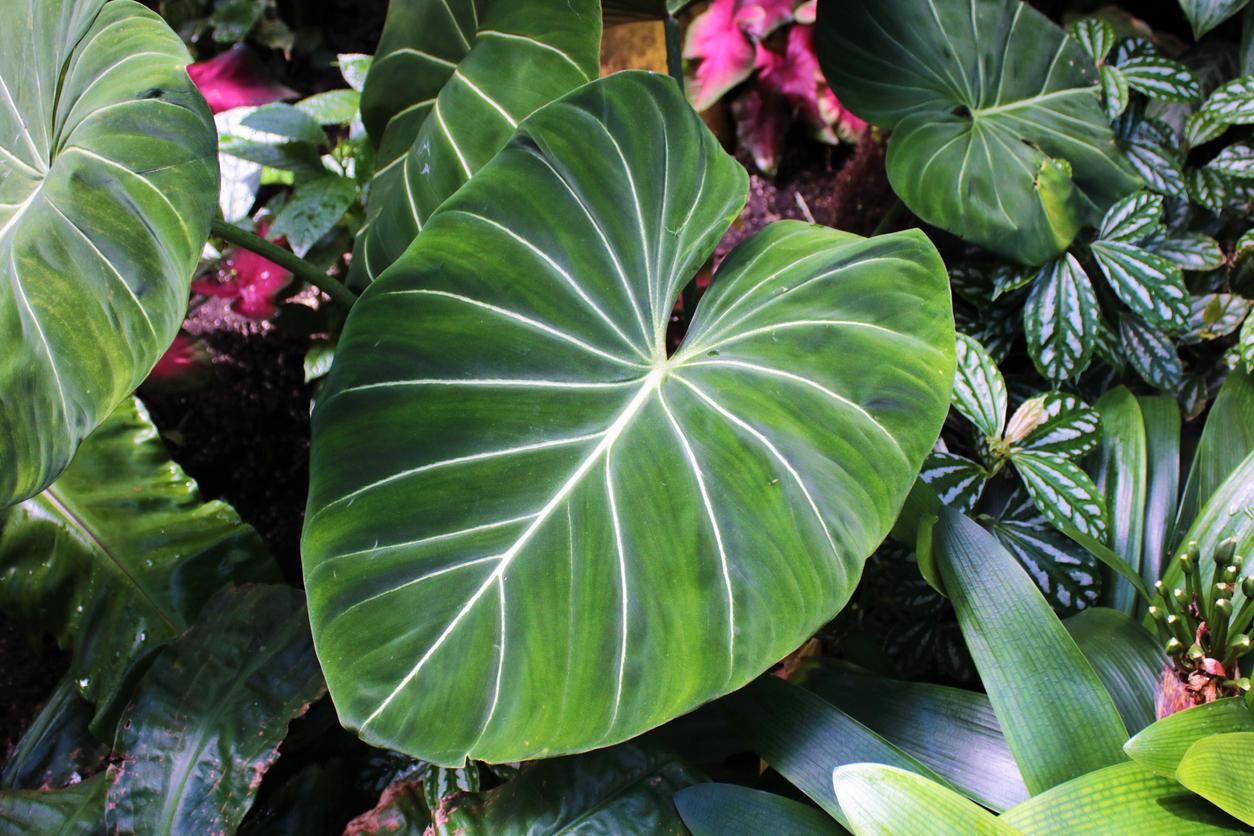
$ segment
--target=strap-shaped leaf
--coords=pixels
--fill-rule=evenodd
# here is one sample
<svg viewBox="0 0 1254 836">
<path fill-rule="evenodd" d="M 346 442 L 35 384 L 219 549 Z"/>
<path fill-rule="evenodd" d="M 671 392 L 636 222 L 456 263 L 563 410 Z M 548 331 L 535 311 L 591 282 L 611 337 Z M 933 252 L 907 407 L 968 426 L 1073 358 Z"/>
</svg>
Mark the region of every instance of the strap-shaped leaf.
<svg viewBox="0 0 1254 836">
<path fill-rule="evenodd" d="M 1074 21 L 1068 28 L 1069 33 L 1086 51 L 1095 64 L 1103 62 L 1117 41 L 1117 34 L 1113 26 L 1107 21 L 1101 18 L 1091 17 Z"/>
<path fill-rule="evenodd" d="M 971 510 L 979 498 L 988 475 L 981 465 L 962 456 L 945 452 L 933 452 L 926 458 L 919 478 L 933 490 L 940 501 L 965 512 Z"/>
<path fill-rule="evenodd" d="M 1176 778 L 1181 784 L 1247 824 L 1254 827 L 1254 776 L 1249 767 L 1254 758 L 1254 732 L 1245 731 L 1216 735 L 1199 740 L 1188 749 L 1177 770 Z"/>
<path fill-rule="evenodd" d="M 956 342 L 956 364 L 952 398 L 953 407 L 971 421 L 986 438 L 995 439 L 1000 437 L 1005 426 L 1008 397 L 1005 382 L 993 359 L 979 342 L 964 334 L 958 334 Z"/>
<path fill-rule="evenodd" d="M 1019 449 L 1013 453 L 1011 459 L 1034 503 L 1050 522 L 1059 527 L 1072 525 L 1082 533 L 1105 542 L 1107 527 L 1105 500 L 1090 478 L 1079 466 L 1059 454 Z"/>
<path fill-rule="evenodd" d="M 189 284 L 217 202 L 216 134 L 208 108 L 183 69 L 190 59 L 181 41 L 156 14 L 130 0 L 17 0 L 7 5 L 0 40 L 0 508 L 29 497 L 49 485 L 68 464 L 79 443 L 136 387 L 173 339 L 186 309 Z"/>
<path fill-rule="evenodd" d="M 44 493 L 0 513 L 0 608 L 52 634 L 62 646 L 72 649 L 70 672 L 83 695 L 100 708 L 94 725 L 102 736 L 112 739 L 108 715 L 121 710 L 129 675 L 163 645 L 187 628 L 209 596 L 229 581 L 278 580 L 276 568 L 260 538 L 223 502 L 202 502 L 196 485 L 170 458 L 139 401 L 127 401 L 85 441 L 70 468 Z"/>
<path fill-rule="evenodd" d="M 1212 270 L 1224 264 L 1225 256 L 1218 242 L 1210 236 L 1200 233 L 1188 231 L 1177 231 L 1160 240 L 1153 242 L 1152 251 L 1173 261 L 1183 269 L 1197 271 Z"/>
<path fill-rule="evenodd" d="M 1018 443 L 1022 448 L 1047 453 L 1054 453 L 1074 459 L 1084 456 L 1098 446 L 1101 436 L 1100 418 L 1098 412 L 1075 396 L 1060 392 L 1050 392 L 1040 397 L 1041 415 L 1034 429 Z"/>
<path fill-rule="evenodd" d="M 1161 221 L 1163 209 L 1163 199 L 1161 195 L 1146 191 L 1139 191 L 1119 200 L 1108 210 L 1101 223 L 1098 234 L 1099 239 L 1110 241 L 1114 240 L 1137 244 L 1143 241 L 1157 229 Z"/>
<path fill-rule="evenodd" d="M 1100 240 L 1091 244 L 1091 250 L 1100 268 L 1121 300 L 1137 315 L 1148 322 L 1168 331 L 1181 330 L 1189 319 L 1189 293 L 1184 284 L 1179 266 L 1172 261 L 1140 247 L 1122 241 Z"/>
<path fill-rule="evenodd" d="M 278 756 L 278 748 L 287 733 L 288 724 L 324 691 L 300 592 L 280 585 L 254 585 L 221 591 L 206 607 L 199 621 L 164 653 L 141 679 L 114 743 L 116 761 L 110 768 L 105 819 L 111 832 L 166 835 L 196 832 L 234 832 L 255 798 L 262 777 Z"/>
<path fill-rule="evenodd" d="M 1082 47 L 1043 15 L 1017 0 L 933 0 L 853 0 L 820 4 L 815 42 L 824 73 L 842 103 L 862 118 L 892 130 L 887 159 L 888 176 L 895 191 L 918 217 L 993 251 L 1028 265 L 1039 265 L 1062 253 L 1085 222 L 1096 223 L 1110 204 L 1139 185 L 1119 151 L 1099 102 L 1097 70 Z"/>
<path fill-rule="evenodd" d="M 1151 98 L 1164 101 L 1189 103 L 1198 101 L 1203 93 L 1198 81 L 1184 64 L 1158 55 L 1139 55 L 1119 64 L 1119 71 L 1131 87 Z"/>
<path fill-rule="evenodd" d="M 1214 701 L 1171 714 L 1157 721 L 1137 734 L 1124 745 L 1125 752 L 1136 762 L 1164 777 L 1173 778 L 1182 759 L 1193 744 L 1206 737 L 1233 732 L 1254 732 L 1254 715 L 1241 697 L 1234 697 Z"/>
<path fill-rule="evenodd" d="M 1181 362 L 1174 345 L 1168 336 L 1158 329 L 1137 317 L 1121 313 L 1119 320 L 1119 332 L 1121 352 L 1136 371 L 1146 382 L 1165 392 L 1174 392 L 1180 382 L 1182 371 Z"/>
<path fill-rule="evenodd" d="M 368 76 L 362 99 L 363 122 L 380 144 L 367 210 L 367 224 L 357 237 L 352 282 L 361 285 L 373 280 L 405 251 L 437 206 L 498 152 L 523 119 L 538 108 L 597 76 L 600 36 L 600 10 L 594 0 L 439 0 L 401 0 L 391 3 L 379 50 Z"/>
<path fill-rule="evenodd" d="M 1145 428 L 1146 446 L 1146 487 L 1144 509 L 1142 560 L 1143 577 L 1149 580 L 1149 584 L 1161 577 L 1167 554 L 1169 532 L 1178 507 L 1180 475 L 1181 410 L 1176 398 L 1164 395 L 1156 396 L 1142 396 L 1137 398 Z"/>
<path fill-rule="evenodd" d="M 1191 25 L 1195 39 L 1200 39 L 1207 33 L 1240 11 L 1247 4 L 1248 0 L 1180 0 L 1180 5 Z"/>
<path fill-rule="evenodd" d="M 1108 391 L 1095 405 L 1101 416 L 1103 431 L 1100 449 L 1089 465 L 1094 482 L 1110 513 L 1111 531 L 1110 546 L 1132 569 L 1140 574 L 1147 587 L 1152 586 L 1158 575 L 1146 571 L 1142 563 L 1142 549 L 1144 537 L 1144 511 L 1146 502 L 1148 457 L 1145 424 L 1137 400 L 1125 386 Z M 1125 578 L 1108 576 L 1103 597 L 1103 603 L 1130 615 L 1134 613 L 1137 599 L 1136 591 Z"/>
<path fill-rule="evenodd" d="M 1231 538 L 1237 539 L 1237 554 L 1248 555 L 1254 547 L 1254 516 L 1248 510 L 1254 506 L 1254 451 L 1251 451 L 1220 485 L 1213 492 L 1180 540 L 1181 545 L 1176 550 L 1177 555 L 1192 542 L 1197 542 L 1200 556 L 1199 569 L 1208 578 L 1214 570 L 1213 553 L 1219 542 Z M 1163 579 L 1169 586 L 1180 586 L 1183 582 L 1179 561 L 1171 561 Z M 1233 605 L 1239 607 L 1245 599 L 1239 586 L 1233 597 Z M 1254 569 L 1247 563 L 1243 569 L 1243 576 L 1247 577 L 1254 574 Z"/>
<path fill-rule="evenodd" d="M 1081 833 L 1182 834 L 1204 836 L 1233 833 L 1235 822 L 1173 780 L 1155 775 L 1137 764 L 1125 762 L 1086 774 L 1031 799 L 1004 814 L 1001 821 L 1033 836 L 1070 836 Z"/>
<path fill-rule="evenodd" d="M 817 694 L 939 774 L 976 801 L 994 810 L 1003 810 L 1025 800 L 1029 795 L 1004 739 L 987 697 L 972 691 L 919 682 L 905 682 L 853 671 L 824 656 L 804 660 L 793 680 Z"/>
<path fill-rule="evenodd" d="M 847 600 L 865 557 L 888 531 L 947 412 L 953 337 L 947 278 L 933 246 L 917 231 L 868 239 L 798 223 L 775 223 L 725 259 L 679 352 L 667 358 L 665 335 L 675 299 L 742 207 L 747 179 L 665 76 L 625 72 L 588 85 L 534 114 L 504 151 L 439 210 L 405 258 L 353 308 L 315 416 L 311 493 L 302 551 L 315 640 L 341 719 L 372 741 L 451 766 L 473 757 L 502 762 L 607 744 L 636 734 L 741 685 L 798 645 Z"/>
<path fill-rule="evenodd" d="M 1254 76 L 1242 76 L 1221 85 L 1213 91 L 1201 108 L 1212 119 L 1229 124 L 1248 124 L 1254 122 Z"/>
<path fill-rule="evenodd" d="M 1066 619 L 1063 623 L 1105 685 L 1130 733 L 1135 734 L 1155 721 L 1155 696 L 1162 672 L 1169 662 L 1158 640 L 1143 627 L 1122 612 L 1103 607 L 1092 607 Z"/>
<path fill-rule="evenodd" d="M 675 795 L 675 805 L 692 836 L 721 836 L 730 832 L 769 833 L 781 836 L 834 836 L 843 830 L 823 811 L 775 794 L 731 784 L 705 783 L 684 789 Z"/>
<path fill-rule="evenodd" d="M 1023 314 L 1024 330 L 1030 355 L 1038 371 L 1049 380 L 1058 381 L 1070 378 L 1083 371 L 1091 360 L 1097 337 L 1098 301 L 1089 278 L 1073 255 L 1068 253 L 1046 265 L 1036 279 L 1025 305 Z"/>
<path fill-rule="evenodd" d="M 861 763 L 836 769 L 833 776 L 835 792 L 843 808 L 847 809 L 850 827 L 856 836 L 887 836 L 891 834 L 930 833 L 972 834 L 976 836 L 1019 836 L 1020 832 L 997 817 L 942 785 L 909 771 L 874 763 Z"/>
<path fill-rule="evenodd" d="M 991 534 L 969 519 L 949 509 L 942 509 L 935 540 L 936 559 L 966 640 L 1008 744 L 1029 790 L 1036 794 L 1069 779 L 1123 759 L 1121 746 L 1127 736 L 1118 712 L 1095 672 L 1022 568 Z"/>
<path fill-rule="evenodd" d="M 1237 369 L 1228 374 L 1211 408 L 1187 472 L 1187 480 L 1182 491 L 1169 547 L 1174 549 L 1201 510 L 1209 503 L 1212 496 L 1254 449 L 1254 372 Z"/>
</svg>

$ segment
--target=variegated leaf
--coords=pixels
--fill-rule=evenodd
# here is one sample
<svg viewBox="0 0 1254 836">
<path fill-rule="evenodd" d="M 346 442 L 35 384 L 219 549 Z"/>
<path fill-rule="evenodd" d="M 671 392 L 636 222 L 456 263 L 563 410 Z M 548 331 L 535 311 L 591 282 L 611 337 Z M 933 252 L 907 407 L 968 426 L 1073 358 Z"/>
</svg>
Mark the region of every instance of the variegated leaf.
<svg viewBox="0 0 1254 836">
<path fill-rule="evenodd" d="M 1103 97 L 1103 105 L 1108 118 L 1114 120 L 1126 110 L 1130 97 L 1130 87 L 1127 80 L 1117 67 L 1104 64 L 1099 70 L 1099 76 Z"/>
<path fill-rule="evenodd" d="M 1012 454 L 1011 459 L 1037 509 L 1055 526 L 1070 526 L 1105 543 L 1107 528 L 1105 501 L 1088 475 L 1076 464 L 1059 454 L 1029 450 L 1019 450 Z"/>
<path fill-rule="evenodd" d="M 1213 91 L 1202 107 L 1211 118 L 1233 124 L 1247 124 L 1254 123 L 1254 76 L 1247 75 L 1232 80 L 1220 86 Z"/>
<path fill-rule="evenodd" d="M 992 281 L 989 271 L 985 269 L 983 265 L 967 264 L 959 264 L 949 269 L 951 289 L 964 299 L 976 305 L 982 305 L 992 300 Z"/>
<path fill-rule="evenodd" d="M 1248 142 L 1242 141 L 1224 148 L 1215 158 L 1208 163 L 1207 167 L 1225 176 L 1241 179 L 1246 179 L 1254 177 L 1254 146 Z"/>
<path fill-rule="evenodd" d="M 1163 210 L 1163 196 L 1147 191 L 1139 191 L 1119 200 L 1108 210 L 1101 223 L 1098 235 L 1100 239 L 1133 243 L 1139 243 L 1152 234 L 1160 226 Z"/>
<path fill-rule="evenodd" d="M 1090 361 L 1096 341 L 1098 302 L 1090 280 L 1075 257 L 1069 253 L 1047 265 L 1040 273 L 1027 300 L 1023 315 L 1024 329 L 1030 355 L 1038 371 L 1049 380 L 1058 381 L 1070 378 L 1083 371 Z"/>
<path fill-rule="evenodd" d="M 1135 58 L 1147 56 L 1154 56 L 1158 54 L 1154 44 L 1146 38 L 1140 37 L 1129 37 L 1118 41 L 1109 63 L 1122 65 Z"/>
<path fill-rule="evenodd" d="M 1248 372 L 1254 373 L 1254 316 L 1248 315 L 1240 332 L 1238 348 L 1239 352 Z"/>
<path fill-rule="evenodd" d="M 1190 421 L 1200 416 L 1207 406 L 1209 399 L 1209 389 L 1204 375 L 1196 374 L 1191 374 L 1184 377 L 1176 394 L 1185 420 Z"/>
<path fill-rule="evenodd" d="M 1004 520 L 994 524 L 993 531 L 999 540 L 1026 570 L 1056 612 L 1061 616 L 1070 615 L 1097 603 L 1101 588 L 1101 575 L 1097 560 L 1047 524 L 1043 516 L 1038 516 L 1035 522 Z"/>
<path fill-rule="evenodd" d="M 1091 56 L 1095 63 L 1102 63 L 1113 47 L 1117 39 L 1117 35 L 1112 25 L 1104 19 L 1093 17 L 1074 21 L 1068 28 L 1069 33 L 1085 50 Z"/>
<path fill-rule="evenodd" d="M 985 437 L 996 438 L 1000 436 L 1005 423 L 1008 397 L 1004 379 L 991 357 L 979 342 L 963 334 L 958 334 L 956 346 L 956 364 L 952 404 L 960 413 L 970 420 Z"/>
<path fill-rule="evenodd" d="M 1213 340 L 1231 333 L 1240 327 L 1250 308 L 1250 302 L 1239 295 L 1214 293 L 1192 297 L 1188 331 L 1182 337 L 1183 342 L 1194 343 Z"/>
<path fill-rule="evenodd" d="M 1124 314 L 1120 316 L 1119 331 L 1121 342 L 1118 348 L 1144 380 L 1159 389 L 1168 392 L 1174 392 L 1179 384 L 1182 371 L 1180 360 L 1170 339 L 1159 330 L 1135 317 Z"/>
<path fill-rule="evenodd" d="M 1246 256 L 1254 251 L 1254 227 L 1243 233 L 1237 240 L 1234 246 L 1234 254 L 1239 257 Z"/>
<path fill-rule="evenodd" d="M 1230 124 L 1207 110 L 1199 110 L 1189 115 L 1185 124 L 1185 142 L 1190 147 L 1196 147 L 1219 137 L 1229 128 Z"/>
<path fill-rule="evenodd" d="M 1097 324 L 1097 337 L 1094 348 L 1094 354 L 1114 370 L 1120 372 L 1125 368 L 1126 364 L 1119 341 L 1119 336 L 1099 317 Z"/>
<path fill-rule="evenodd" d="M 1120 71 L 1131 87 L 1153 99 L 1175 102 L 1195 102 L 1201 98 L 1201 88 L 1197 80 L 1186 66 L 1178 62 L 1155 55 L 1140 55 L 1120 64 Z"/>
<path fill-rule="evenodd" d="M 984 468 L 976 462 L 962 456 L 946 452 L 932 452 L 925 460 L 919 478 L 934 490 L 941 502 L 965 512 L 971 511 L 980 497 L 987 477 Z"/>
<path fill-rule="evenodd" d="M 1195 39 L 1200 39 L 1204 35 L 1240 11 L 1247 4 L 1248 0 L 1180 0 L 1180 5 L 1191 25 Z"/>
<path fill-rule="evenodd" d="M 1187 193 L 1184 175 L 1179 163 L 1169 151 L 1159 144 L 1141 141 L 1132 141 L 1124 149 L 1125 155 L 1136 172 L 1140 175 L 1148 189 L 1171 197 L 1183 197 Z"/>
<path fill-rule="evenodd" d="M 1023 449 L 1062 455 L 1072 459 L 1078 459 L 1095 449 L 1100 439 L 1100 419 L 1097 411 L 1075 396 L 1059 392 L 1051 392 L 1042 396 L 1043 415 L 1036 427 L 1023 440 L 1020 445 Z"/>
<path fill-rule="evenodd" d="M 1003 264 L 995 268 L 992 274 L 993 288 L 992 299 L 995 300 L 1004 295 L 1025 286 L 1035 278 L 1036 270 L 1008 264 Z"/>
<path fill-rule="evenodd" d="M 1187 183 L 1188 193 L 1193 202 L 1209 210 L 1215 214 L 1221 214 L 1233 200 L 1231 181 L 1219 172 L 1207 167 L 1203 167 L 1189 170 Z"/>
<path fill-rule="evenodd" d="M 1118 296 L 1135 314 L 1167 330 L 1177 330 L 1183 327 L 1188 318 L 1188 293 L 1183 281 L 1180 267 L 1170 260 L 1141 248 L 1121 241 L 1100 240 L 1093 243 L 1091 249 L 1095 259 Z"/>
<path fill-rule="evenodd" d="M 1218 242 L 1209 236 L 1198 232 L 1182 231 L 1170 234 L 1154 242 L 1152 249 L 1155 253 L 1171 260 L 1185 270 L 1200 271 L 1216 269 L 1224 264 L 1225 256 Z"/>
</svg>

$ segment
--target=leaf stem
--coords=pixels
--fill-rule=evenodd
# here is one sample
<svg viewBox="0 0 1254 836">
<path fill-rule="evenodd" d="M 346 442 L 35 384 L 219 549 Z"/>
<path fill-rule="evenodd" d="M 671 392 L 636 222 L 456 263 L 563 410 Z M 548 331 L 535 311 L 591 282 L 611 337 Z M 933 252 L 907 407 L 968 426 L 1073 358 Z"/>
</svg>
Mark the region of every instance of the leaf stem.
<svg viewBox="0 0 1254 836">
<path fill-rule="evenodd" d="M 888 232 L 892 225 L 896 223 L 902 213 L 904 206 L 900 198 L 896 198 L 893 204 L 885 214 L 871 234 L 872 237 Z"/>
<path fill-rule="evenodd" d="M 242 229 L 221 219 L 215 218 L 212 223 L 211 233 L 233 244 L 255 253 L 292 272 L 295 276 L 327 293 L 335 302 L 350 308 L 357 301 L 357 295 L 338 281 L 322 272 L 308 262 L 288 250 L 278 246 L 251 232 Z"/>
<path fill-rule="evenodd" d="M 664 19 L 664 28 L 668 70 L 669 74 L 679 86 L 681 92 L 685 90 L 685 86 L 682 65 L 682 47 L 680 39 L 680 31 L 678 22 L 673 14 L 668 14 Z"/>
</svg>

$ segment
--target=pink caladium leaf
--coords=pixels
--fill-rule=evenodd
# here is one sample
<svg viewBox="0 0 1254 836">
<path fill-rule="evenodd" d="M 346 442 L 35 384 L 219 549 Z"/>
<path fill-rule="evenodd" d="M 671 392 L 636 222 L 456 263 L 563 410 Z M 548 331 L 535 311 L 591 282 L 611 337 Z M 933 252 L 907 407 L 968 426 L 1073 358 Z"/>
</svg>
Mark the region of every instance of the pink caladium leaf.
<svg viewBox="0 0 1254 836">
<path fill-rule="evenodd" d="M 207 381 L 212 360 L 204 342 L 181 331 L 150 372 L 144 383 L 145 387 L 152 390 L 171 392 L 186 391 L 197 388 Z"/>
<path fill-rule="evenodd" d="M 206 61 L 194 63 L 187 68 L 190 76 L 205 98 L 214 114 L 244 106 L 258 106 L 298 96 L 296 92 L 267 76 L 255 55 L 241 44 Z"/>
<path fill-rule="evenodd" d="M 192 291 L 205 295 L 234 300 L 231 307 L 236 314 L 255 320 L 269 319 L 278 313 L 275 298 L 293 279 L 290 272 L 259 255 L 245 249 L 237 249 L 225 258 L 214 277 L 206 276 L 196 279 L 192 284 Z M 263 222 L 258 225 L 258 233 L 264 237 L 270 224 Z M 282 239 L 274 243 L 283 245 Z"/>
<path fill-rule="evenodd" d="M 820 140 L 833 143 L 841 139 L 856 140 L 866 128 L 867 124 L 843 108 L 827 84 L 818 63 L 813 44 L 813 25 L 796 24 L 789 29 L 781 51 L 774 50 L 764 43 L 757 44 L 755 64 L 760 82 L 768 89 L 775 91 L 787 100 L 796 114 Z"/>
<path fill-rule="evenodd" d="M 737 23 L 737 0 L 713 0 L 708 9 L 691 22 L 684 47 L 684 57 L 699 62 L 688 84 L 688 98 L 696 110 L 703 110 L 711 106 L 725 93 L 748 78 L 754 70 L 754 45 Z"/>
<path fill-rule="evenodd" d="M 781 144 L 791 122 L 788 103 L 779 95 L 768 88 L 755 84 L 732 104 L 739 144 L 751 154 L 758 169 L 769 176 L 777 171 Z"/>
<path fill-rule="evenodd" d="M 753 40 L 760 41 L 768 36 L 781 26 L 793 19 L 795 0 L 758 0 L 758 2 L 746 2 L 746 0 L 740 0 L 736 4 L 735 21 L 741 30 Z"/>
</svg>

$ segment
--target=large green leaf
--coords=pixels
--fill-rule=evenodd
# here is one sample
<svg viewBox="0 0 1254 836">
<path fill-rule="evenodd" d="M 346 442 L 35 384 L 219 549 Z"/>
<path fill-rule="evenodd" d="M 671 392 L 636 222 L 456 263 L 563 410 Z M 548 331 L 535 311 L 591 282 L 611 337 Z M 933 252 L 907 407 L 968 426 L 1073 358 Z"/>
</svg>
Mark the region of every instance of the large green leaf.
<svg viewBox="0 0 1254 836">
<path fill-rule="evenodd" d="M 1155 721 L 1155 697 L 1162 672 L 1169 662 L 1158 640 L 1138 623 L 1122 612 L 1102 607 L 1093 607 L 1064 620 L 1064 625 L 1106 687 L 1120 714 L 1129 733 L 1135 734 Z"/>
<path fill-rule="evenodd" d="M 1254 714 L 1241 698 L 1233 697 L 1214 701 L 1168 715 L 1141 731 L 1124 745 L 1124 750 L 1131 758 L 1147 768 L 1165 777 L 1174 777 L 1181 761 L 1191 746 L 1203 737 L 1234 732 L 1254 732 Z"/>
<path fill-rule="evenodd" d="M 1168 536 L 1178 505 L 1180 466 L 1180 441 L 1181 415 L 1177 400 L 1169 396 L 1142 396 L 1137 399 L 1145 427 L 1146 447 L 1146 490 L 1143 517 L 1143 543 L 1141 555 L 1142 576 L 1149 586 L 1161 576 L 1166 553 Z"/>
<path fill-rule="evenodd" d="M 992 810 L 1003 810 L 1025 800 L 1029 795 L 1004 739 L 987 696 L 975 692 L 927 683 L 898 681 L 853 671 L 829 659 L 818 657 L 804 660 L 794 680 L 845 712 L 961 789 L 967 795 Z"/>
<path fill-rule="evenodd" d="M 311 490 L 302 551 L 315 641 L 342 721 L 372 742 L 451 766 L 473 757 L 497 762 L 585 749 L 627 738 L 743 684 L 803 641 L 847 601 L 864 561 L 894 520 L 946 413 L 954 341 L 946 275 L 933 246 L 917 231 L 868 239 L 798 223 L 776 223 L 735 250 L 723 263 L 678 353 L 667 358 L 665 335 L 674 301 L 742 206 L 747 176 L 720 148 L 668 77 L 625 72 L 590 84 L 533 115 L 506 149 L 439 210 L 406 257 L 353 308 L 315 414 Z"/>
<path fill-rule="evenodd" d="M 526 115 L 598 75 L 601 14 L 594 0 L 393 0 L 363 94 L 362 115 L 366 128 L 380 145 L 367 211 L 367 225 L 358 233 L 352 282 L 362 284 L 372 280 L 401 255 L 425 224 L 432 211 L 500 150 Z"/>
<path fill-rule="evenodd" d="M 452 796 L 443 808 L 435 811 L 435 832 L 452 836 L 522 836 L 623 834 L 681 834 L 685 832 L 673 799 L 675 792 L 704 780 L 702 775 L 670 753 L 646 744 L 633 743 L 572 757 L 548 760 L 525 769 L 519 777 L 487 793 Z"/>
<path fill-rule="evenodd" d="M 1206 418 L 1206 423 L 1194 454 L 1175 519 L 1172 547 L 1190 525 L 1214 492 L 1254 448 L 1254 374 L 1238 368 L 1228 374 Z"/>
<path fill-rule="evenodd" d="M 1092 833 L 1133 834 L 1140 836 L 1164 836 L 1220 834 L 1238 832 L 1237 823 L 1172 780 L 1156 775 L 1135 763 L 1126 762 L 1090 772 L 1031 799 L 1004 814 L 1000 820 L 1032 836 L 1067 836 Z"/>
<path fill-rule="evenodd" d="M 842 104 L 866 120 L 892 130 L 887 159 L 888 176 L 895 191 L 917 216 L 986 248 L 1029 265 L 1041 264 L 1063 252 L 1084 223 L 1097 223 L 1110 203 L 1136 188 L 1138 180 L 1118 149 L 1099 102 L 1097 70 L 1081 46 L 1043 15 L 1018 0 L 826 0 L 819 4 L 816 45 L 823 70 Z"/>
<path fill-rule="evenodd" d="M 277 579 L 277 569 L 260 539 L 224 502 L 202 502 L 196 485 L 170 458 L 142 406 L 133 399 L 122 404 L 82 446 L 71 467 L 46 492 L 0 513 L 0 607 L 19 619 L 46 630 L 73 653 L 69 671 L 83 696 L 100 706 L 94 726 L 102 735 L 112 735 L 107 723 L 128 696 L 128 682 L 162 645 L 184 631 L 213 592 L 230 581 Z"/>
<path fill-rule="evenodd" d="M 1092 457 L 1090 471 L 1109 511 L 1112 549 L 1135 571 L 1141 574 L 1146 586 L 1152 586 L 1158 576 L 1148 577 L 1142 566 L 1148 459 L 1145 423 L 1137 400 L 1126 387 L 1119 387 L 1105 393 L 1095 404 L 1101 416 L 1103 432 L 1100 448 Z M 1137 592 L 1124 578 L 1110 574 L 1106 580 L 1102 602 L 1130 615 L 1135 611 Z"/>
<path fill-rule="evenodd" d="M 115 741 L 115 763 L 110 767 L 106 818 L 111 832 L 134 834 L 167 834 L 234 832 L 254 799 L 263 775 L 276 758 L 290 720 L 301 712 L 325 689 L 314 654 L 301 592 L 280 585 L 254 585 L 222 592 L 207 605 L 200 621 L 159 657 L 140 682 Z"/>
<path fill-rule="evenodd" d="M 692 836 L 722 836 L 731 832 L 770 833 L 779 836 L 835 836 L 843 831 L 826 813 L 788 798 L 742 786 L 716 783 L 705 783 L 684 789 L 675 795 L 675 805 Z"/>
<path fill-rule="evenodd" d="M 1122 743 L 1128 738 L 1117 709 L 1093 669 L 1023 569 L 995 538 L 974 522 L 952 510 L 942 508 L 935 539 L 935 556 L 966 640 L 1004 734 L 1029 790 L 1036 794 L 1086 772 L 1123 760 Z"/>
<path fill-rule="evenodd" d="M 106 776 L 102 773 L 89 779 L 63 789 L 50 791 L 28 790 L 0 792 L 0 831 L 9 836 L 102 836 L 107 832 L 104 823 Z"/>
<path fill-rule="evenodd" d="M 130 0 L 15 0 L 6 4 L 0 36 L 0 308 L 0 508 L 28 497 L 48 486 L 69 463 L 78 444 L 136 387 L 173 339 L 186 311 L 188 287 L 217 203 L 216 132 L 208 109 L 183 68 L 190 59 L 181 41 L 156 14 Z"/>
<path fill-rule="evenodd" d="M 94 708 L 81 697 L 72 678 L 68 677 L 62 679 L 12 751 L 8 753 L 0 777 L 0 789 L 34 789 L 49 790 L 79 782 L 86 776 L 103 769 L 109 747 L 91 734 L 88 728 Z"/>
<path fill-rule="evenodd" d="M 1209 578 L 1214 570 L 1213 556 L 1216 545 L 1229 538 L 1236 538 L 1238 554 L 1249 555 L 1254 547 L 1254 506 L 1254 451 L 1251 451 L 1222 484 L 1217 487 L 1183 536 L 1175 554 L 1179 555 L 1192 541 L 1198 544 L 1200 558 L 1198 566 L 1202 577 Z M 1183 576 L 1179 561 L 1173 560 L 1168 565 L 1162 579 L 1172 588 L 1183 584 Z M 1238 607 L 1246 599 L 1239 585 L 1232 597 L 1232 604 Z M 1247 560 L 1242 569 L 1242 576 L 1254 576 L 1254 562 Z"/>
<path fill-rule="evenodd" d="M 843 808 L 847 809 L 851 828 L 857 836 L 900 836 L 904 834 L 963 834 L 969 836 L 1015 836 L 1020 832 L 1002 822 L 999 818 L 945 787 L 909 771 L 874 763 L 863 763 L 836 768 L 833 777 L 835 791 Z"/>
<path fill-rule="evenodd" d="M 1254 826 L 1254 775 L 1249 768 L 1254 758 L 1254 732 L 1247 731 L 1214 735 L 1198 741 L 1190 747 L 1177 769 L 1176 778 L 1181 784 L 1247 824 Z"/>
</svg>

